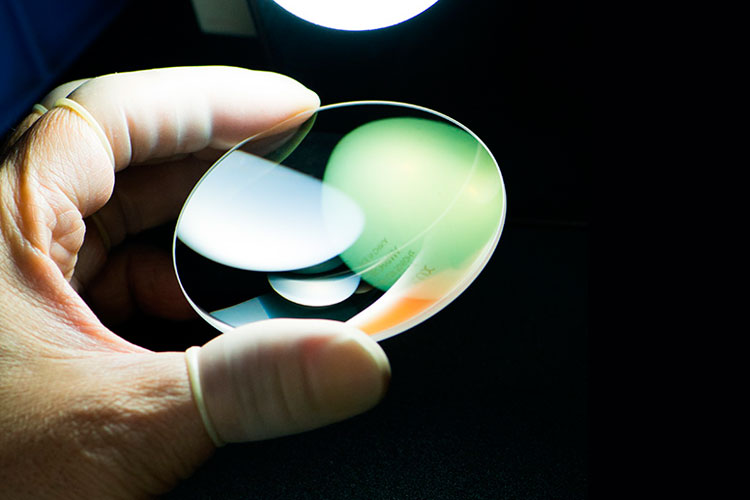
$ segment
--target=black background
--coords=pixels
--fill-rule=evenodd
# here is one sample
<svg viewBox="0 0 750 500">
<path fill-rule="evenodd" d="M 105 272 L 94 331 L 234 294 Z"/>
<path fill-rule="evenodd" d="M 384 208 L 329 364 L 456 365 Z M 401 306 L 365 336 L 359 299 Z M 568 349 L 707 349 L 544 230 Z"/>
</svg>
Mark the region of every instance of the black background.
<svg viewBox="0 0 750 500">
<path fill-rule="evenodd" d="M 588 498 L 588 314 L 590 130 L 587 99 L 588 25 L 582 6 L 543 0 L 442 0 L 420 17 L 396 27 L 365 33 L 336 32 L 298 21 L 266 0 L 252 2 L 261 36 L 257 39 L 202 34 L 188 0 L 132 1 L 99 38 L 62 76 L 59 82 L 111 72 L 179 65 L 226 64 L 284 72 L 318 92 L 324 104 L 357 99 L 391 99 L 430 107 L 458 119 L 484 140 L 500 164 L 508 194 L 508 219 L 494 257 L 473 285 L 447 309 L 410 331 L 381 343 L 392 363 L 393 379 L 385 400 L 373 410 L 349 421 L 305 434 L 223 448 L 199 471 L 166 497 L 170 499 L 225 498 L 359 498 L 372 499 L 555 498 Z M 215 332 L 198 321 L 175 325 L 140 316 L 116 328 L 123 336 L 152 349 L 180 349 L 207 341 Z M 171 227 L 142 236 L 169 244 Z"/>
</svg>

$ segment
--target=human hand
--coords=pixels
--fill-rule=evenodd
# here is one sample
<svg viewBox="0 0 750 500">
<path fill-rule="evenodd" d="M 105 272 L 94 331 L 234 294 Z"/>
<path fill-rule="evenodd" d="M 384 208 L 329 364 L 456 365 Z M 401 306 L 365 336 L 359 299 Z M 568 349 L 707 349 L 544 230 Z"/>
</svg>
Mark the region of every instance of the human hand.
<svg viewBox="0 0 750 500">
<path fill-rule="evenodd" d="M 129 343 L 104 326 L 92 309 L 115 318 L 138 306 L 169 317 L 182 317 L 189 310 L 176 285 L 169 257 L 119 244 L 129 235 L 174 219 L 194 182 L 222 150 L 251 135 L 282 123 L 290 128 L 300 124 L 288 118 L 317 108 L 318 97 L 292 80 L 280 75 L 223 67 L 169 69 L 111 75 L 61 86 L 41 102 L 47 108 L 30 113 L 11 137 L 0 162 L 0 498 L 141 498 L 161 494 L 192 473 L 212 452 L 217 444 L 269 438 L 319 427 L 367 410 L 382 398 L 391 371 L 380 346 L 363 333 L 336 321 L 274 320 L 253 324 L 219 336 L 198 351 L 189 381 L 185 352 L 156 353 Z M 198 405 L 193 395 L 204 397 Z"/>
</svg>

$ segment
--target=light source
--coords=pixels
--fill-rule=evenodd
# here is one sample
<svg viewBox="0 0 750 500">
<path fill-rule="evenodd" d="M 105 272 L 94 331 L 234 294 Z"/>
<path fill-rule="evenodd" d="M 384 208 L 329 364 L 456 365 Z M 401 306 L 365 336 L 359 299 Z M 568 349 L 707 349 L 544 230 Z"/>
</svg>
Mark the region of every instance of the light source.
<svg viewBox="0 0 750 500">
<path fill-rule="evenodd" d="M 351 31 L 358 31 L 378 29 L 394 25 L 415 17 L 435 4 L 438 0 L 273 0 L 281 7 L 298 17 L 315 24 L 330 28 Z"/>
</svg>

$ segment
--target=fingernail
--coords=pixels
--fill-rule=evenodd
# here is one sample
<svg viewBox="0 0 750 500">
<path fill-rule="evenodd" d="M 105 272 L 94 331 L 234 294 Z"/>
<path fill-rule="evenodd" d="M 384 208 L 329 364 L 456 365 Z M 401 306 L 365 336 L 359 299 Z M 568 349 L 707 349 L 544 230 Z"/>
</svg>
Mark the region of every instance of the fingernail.
<svg viewBox="0 0 750 500">
<path fill-rule="evenodd" d="M 368 335 L 360 331 L 349 333 L 350 338 L 360 346 L 365 351 L 369 354 L 382 373 L 390 380 L 391 370 L 390 363 L 385 353 L 379 344 Z"/>
<path fill-rule="evenodd" d="M 357 331 L 346 333 L 335 338 L 315 356 L 317 392 L 321 406 L 335 419 L 341 419 L 361 413 L 375 406 L 384 396 L 390 380 L 391 373 L 390 364 L 385 354 L 378 344 L 362 332 Z"/>
</svg>

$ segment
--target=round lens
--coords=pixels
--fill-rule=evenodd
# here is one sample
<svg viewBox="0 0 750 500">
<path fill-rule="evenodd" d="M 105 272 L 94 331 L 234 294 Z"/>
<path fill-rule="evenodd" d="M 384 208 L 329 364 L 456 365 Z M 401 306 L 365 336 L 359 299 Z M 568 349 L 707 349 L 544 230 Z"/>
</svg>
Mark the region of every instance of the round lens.
<svg viewBox="0 0 750 500">
<path fill-rule="evenodd" d="M 173 257 L 178 279 L 189 302 L 204 319 L 221 331 L 270 318 L 322 318 L 346 321 L 381 341 L 426 320 L 453 300 L 473 281 L 489 259 L 499 240 L 506 212 L 505 191 L 501 173 L 491 153 L 475 135 L 456 121 L 428 109 L 399 103 L 367 101 L 324 106 L 313 114 L 300 116 L 239 144 L 218 160 L 196 185 L 182 209 L 175 231 Z"/>
</svg>

